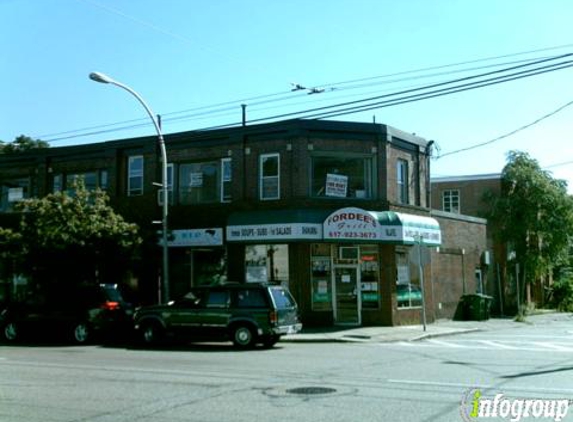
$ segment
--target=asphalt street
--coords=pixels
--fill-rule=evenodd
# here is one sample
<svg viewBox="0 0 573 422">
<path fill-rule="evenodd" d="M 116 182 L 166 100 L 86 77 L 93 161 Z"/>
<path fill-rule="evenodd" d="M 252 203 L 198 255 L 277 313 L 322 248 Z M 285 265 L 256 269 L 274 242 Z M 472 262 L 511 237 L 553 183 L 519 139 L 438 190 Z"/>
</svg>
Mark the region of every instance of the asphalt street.
<svg viewBox="0 0 573 422">
<path fill-rule="evenodd" d="M 273 349 L 240 352 L 225 344 L 199 344 L 152 350 L 145 350 L 123 347 L 44 345 L 0 346 L 0 422 L 124 422 L 128 421 L 155 422 L 186 421 L 206 422 L 265 421 L 289 420 L 304 421 L 462 421 L 467 419 L 473 393 L 478 390 L 486 398 L 500 394 L 509 399 L 554 400 L 573 399 L 573 318 L 566 315 L 536 320 L 534 324 L 507 325 L 501 328 L 415 341 L 376 342 L 281 342 Z M 562 420 L 573 420 L 573 404 L 571 409 Z M 487 420 L 511 420 L 507 417 Z"/>
</svg>

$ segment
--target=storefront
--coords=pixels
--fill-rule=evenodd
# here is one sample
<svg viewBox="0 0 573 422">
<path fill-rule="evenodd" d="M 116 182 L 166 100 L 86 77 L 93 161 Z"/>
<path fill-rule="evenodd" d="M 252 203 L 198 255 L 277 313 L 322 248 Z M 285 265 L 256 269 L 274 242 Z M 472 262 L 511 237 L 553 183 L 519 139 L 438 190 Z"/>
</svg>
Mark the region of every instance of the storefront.
<svg viewBox="0 0 573 422">
<path fill-rule="evenodd" d="M 339 325 L 380 325 L 389 323 L 393 309 L 397 308 L 397 301 L 391 299 L 398 289 L 392 286 L 399 284 L 407 286 L 415 285 L 415 274 L 409 270 L 409 262 L 401 262 L 401 256 L 408 253 L 412 245 L 437 246 L 442 242 L 439 224 L 432 218 L 388 211 L 379 212 L 350 207 L 334 211 L 316 210 L 288 210 L 244 213 L 236 213 L 231 216 L 226 231 L 227 243 L 243 244 L 244 281 L 272 282 L 287 285 L 299 303 L 303 317 L 313 323 L 331 323 Z M 408 308 L 419 307 L 421 303 L 409 302 Z"/>
<path fill-rule="evenodd" d="M 224 248 L 222 228 L 205 228 L 203 229 L 184 229 L 171 231 L 168 243 L 170 250 L 170 257 L 172 297 L 178 297 L 187 293 L 190 287 L 205 284 L 210 284 L 218 280 L 226 280 L 226 249 Z"/>
</svg>

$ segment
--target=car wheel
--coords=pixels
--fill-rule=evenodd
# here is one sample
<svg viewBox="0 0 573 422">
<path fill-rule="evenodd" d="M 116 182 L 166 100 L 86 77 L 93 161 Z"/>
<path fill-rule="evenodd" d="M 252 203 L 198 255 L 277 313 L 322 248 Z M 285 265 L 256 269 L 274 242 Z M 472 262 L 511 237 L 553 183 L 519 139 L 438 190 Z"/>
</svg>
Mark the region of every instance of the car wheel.
<svg viewBox="0 0 573 422">
<path fill-rule="evenodd" d="M 232 337 L 233 343 L 236 347 L 244 349 L 249 348 L 253 346 L 255 342 L 255 336 L 254 332 L 252 328 L 246 325 L 238 325 L 233 328 L 232 333 Z"/>
<path fill-rule="evenodd" d="M 12 322 L 9 322 L 4 325 L 3 332 L 4 339 L 9 342 L 13 342 L 17 341 L 20 337 L 20 331 L 16 323 Z"/>
<path fill-rule="evenodd" d="M 140 330 L 140 336 L 142 343 L 148 345 L 152 345 L 157 343 L 163 338 L 164 334 L 164 329 L 159 323 L 155 322 L 149 322 L 144 324 L 143 324 Z"/>
<path fill-rule="evenodd" d="M 75 324 L 73 328 L 73 340 L 78 344 L 85 344 L 90 338 L 90 330 L 89 325 L 85 322 L 82 322 Z"/>
<path fill-rule="evenodd" d="M 280 335 L 275 335 L 269 335 L 264 337 L 262 343 L 264 348 L 271 348 L 279 341 L 280 337 Z"/>
</svg>

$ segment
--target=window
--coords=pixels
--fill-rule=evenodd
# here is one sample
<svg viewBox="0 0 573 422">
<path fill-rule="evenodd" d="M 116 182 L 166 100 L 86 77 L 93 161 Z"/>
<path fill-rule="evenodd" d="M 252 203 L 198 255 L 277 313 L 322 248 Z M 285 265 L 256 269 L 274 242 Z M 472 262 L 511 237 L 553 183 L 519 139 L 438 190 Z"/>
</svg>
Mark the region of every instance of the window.
<svg viewBox="0 0 573 422">
<path fill-rule="evenodd" d="M 252 282 L 280 284 L 288 287 L 289 271 L 288 245 L 284 244 L 275 244 L 271 245 L 247 245 L 245 250 L 246 282 Z"/>
<path fill-rule="evenodd" d="M 236 306 L 239 308 L 264 308 L 268 307 L 267 301 L 261 289 L 241 289 L 236 292 Z"/>
<path fill-rule="evenodd" d="M 260 156 L 260 166 L 259 170 L 260 180 L 260 200 L 271 200 L 280 198 L 280 179 L 279 175 L 280 163 L 280 154 L 266 154 Z"/>
<path fill-rule="evenodd" d="M 221 161 L 221 172 L 222 176 L 221 191 L 221 202 L 230 202 L 232 198 L 231 188 L 232 180 L 232 163 L 231 158 L 223 158 Z"/>
<path fill-rule="evenodd" d="M 312 157 L 312 166 L 311 195 L 316 197 L 345 198 L 349 197 L 360 199 L 365 199 L 372 198 L 373 185 L 372 158 L 361 156 L 357 157 L 333 155 L 334 156 L 318 156 Z"/>
<path fill-rule="evenodd" d="M 223 180 L 222 173 L 224 166 L 219 159 L 205 162 L 180 164 L 179 168 L 178 191 L 180 204 L 212 203 L 221 201 L 221 196 Z"/>
<path fill-rule="evenodd" d="M 94 170 L 94 171 L 79 173 L 57 174 L 53 176 L 52 185 L 52 192 L 58 192 L 65 191 L 71 196 L 74 192 L 73 185 L 78 179 L 82 179 L 87 190 L 94 190 L 98 188 L 104 190 L 108 189 L 109 185 L 108 170 Z"/>
<path fill-rule="evenodd" d="M 443 211 L 455 213 L 460 213 L 460 195 L 459 190 L 445 190 L 442 194 L 442 207 Z"/>
<path fill-rule="evenodd" d="M 220 290 L 213 290 L 208 293 L 208 297 L 205 303 L 205 308 L 224 308 L 228 307 L 229 301 L 229 295 L 228 291 L 224 290 L 218 291 Z"/>
<path fill-rule="evenodd" d="M 397 164 L 397 186 L 398 202 L 402 204 L 409 204 L 409 182 L 408 161 L 402 159 L 398 159 Z"/>
<path fill-rule="evenodd" d="M 143 171 L 144 161 L 143 156 L 129 156 L 128 159 L 128 187 L 127 192 L 128 196 L 133 196 L 142 195 L 144 191 L 143 186 Z"/>
<path fill-rule="evenodd" d="M 416 266 L 410 266 L 414 259 L 406 253 L 398 252 L 396 255 L 396 284 L 396 290 L 397 308 L 407 308 L 422 307 L 422 293 L 419 282 L 419 276 L 417 272 Z M 413 253 L 413 249 L 410 249 L 409 253 Z"/>
<path fill-rule="evenodd" d="M 172 205 L 174 202 L 174 189 L 173 185 L 174 177 L 174 163 L 168 163 L 166 168 L 167 170 L 167 187 L 168 203 Z M 158 205 L 161 206 L 163 205 L 163 188 L 157 189 L 158 201 Z"/>
<path fill-rule="evenodd" d="M 15 203 L 29 197 L 30 193 L 29 191 L 30 187 L 30 183 L 28 178 L 21 178 L 3 181 L 0 187 L 1 191 L 0 208 L 2 212 L 12 211 Z"/>
</svg>

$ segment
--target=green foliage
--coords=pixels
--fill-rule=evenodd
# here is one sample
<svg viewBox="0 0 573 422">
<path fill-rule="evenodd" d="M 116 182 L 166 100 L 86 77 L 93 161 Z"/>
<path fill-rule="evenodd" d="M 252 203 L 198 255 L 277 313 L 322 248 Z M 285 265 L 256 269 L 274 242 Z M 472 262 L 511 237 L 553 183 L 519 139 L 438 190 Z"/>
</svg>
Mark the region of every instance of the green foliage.
<svg viewBox="0 0 573 422">
<path fill-rule="evenodd" d="M 502 171 L 501 192 L 500 196 L 490 195 L 489 200 L 491 212 L 487 217 L 494 226 L 499 240 L 509 244 L 516 254 L 516 258 L 527 278 L 526 282 L 533 282 L 567 259 L 569 244 L 569 233 L 573 233 L 573 201 L 567 192 L 567 186 L 564 181 L 553 179 L 549 173 L 541 169 L 538 163 L 523 152 L 513 151 L 508 154 L 508 162 Z"/>
<path fill-rule="evenodd" d="M 141 242 L 136 225 L 127 222 L 108 205 L 109 199 L 102 190 L 88 191 L 81 179 L 75 182 L 73 195 L 63 192 L 57 192 L 42 198 L 27 199 L 18 204 L 18 209 L 23 211 L 20 229 L 23 265 L 33 277 L 63 279 L 73 279 L 79 281 L 87 281 L 112 282 L 109 277 L 116 277 Z"/>
<path fill-rule="evenodd" d="M 555 282 L 551 287 L 549 296 L 551 301 L 551 305 L 557 309 L 561 311 L 568 312 L 573 312 L 573 280 L 572 276 L 567 278 L 563 278 Z"/>
<path fill-rule="evenodd" d="M 11 154 L 30 150 L 35 149 L 47 148 L 50 146 L 47 142 L 40 140 L 36 140 L 25 135 L 21 135 L 16 137 L 14 141 L 10 143 L 4 143 L 0 141 L 0 154 Z"/>
</svg>

